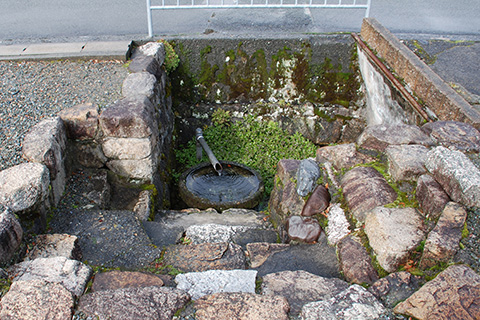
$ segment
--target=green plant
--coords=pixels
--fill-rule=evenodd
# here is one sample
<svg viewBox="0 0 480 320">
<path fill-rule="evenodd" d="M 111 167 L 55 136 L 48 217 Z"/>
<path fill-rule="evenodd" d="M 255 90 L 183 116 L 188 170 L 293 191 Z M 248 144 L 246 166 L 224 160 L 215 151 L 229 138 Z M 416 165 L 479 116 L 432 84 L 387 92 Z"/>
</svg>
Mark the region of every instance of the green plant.
<svg viewBox="0 0 480 320">
<path fill-rule="evenodd" d="M 158 41 L 164 44 L 165 54 L 165 59 L 164 63 L 167 73 L 169 73 L 176 69 L 178 67 L 180 60 L 173 47 L 171 43 L 167 41 L 162 39 L 162 40 Z"/>
<path fill-rule="evenodd" d="M 219 108 L 215 110 L 212 115 L 212 121 L 214 125 L 220 126 L 229 125 L 231 121 L 231 118 L 230 111 Z"/>
</svg>

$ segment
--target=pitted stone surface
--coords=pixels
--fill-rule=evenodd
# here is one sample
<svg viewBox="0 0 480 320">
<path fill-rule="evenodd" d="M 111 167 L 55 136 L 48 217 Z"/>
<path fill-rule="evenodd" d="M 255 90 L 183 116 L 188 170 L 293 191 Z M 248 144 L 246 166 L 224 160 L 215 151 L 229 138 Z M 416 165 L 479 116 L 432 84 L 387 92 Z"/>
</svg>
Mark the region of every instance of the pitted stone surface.
<svg viewBox="0 0 480 320">
<path fill-rule="evenodd" d="M 372 266 L 371 259 L 364 246 L 360 243 L 360 239 L 356 239 L 355 237 L 347 236 L 340 241 L 337 246 L 337 250 L 340 263 L 340 267 L 346 280 L 351 283 L 362 284 L 371 284 L 379 279 L 377 272 Z"/>
<path fill-rule="evenodd" d="M 297 186 L 297 192 L 300 196 L 304 197 L 314 190 L 317 180 L 320 176 L 320 170 L 318 164 L 312 159 L 305 159 L 301 160 L 296 174 Z"/>
<path fill-rule="evenodd" d="M 25 261 L 32 260 L 39 258 L 65 257 L 69 259 L 81 260 L 82 256 L 81 254 L 81 250 L 78 243 L 78 237 L 66 234 L 44 234 L 36 237 L 34 241 L 35 245 L 27 254 Z"/>
<path fill-rule="evenodd" d="M 393 145 L 386 148 L 386 153 L 388 161 L 388 169 L 390 174 L 395 181 L 416 181 L 419 175 L 426 173 L 425 162 L 428 150 L 425 146 L 419 145 Z"/>
<path fill-rule="evenodd" d="M 218 293 L 212 295 L 204 296 L 195 302 L 196 311 L 195 316 L 197 320 L 242 320 L 246 319 L 253 320 L 288 320 L 289 305 L 287 301 L 284 297 L 270 295 L 266 296 L 249 293 Z"/>
<path fill-rule="evenodd" d="M 394 272 L 401 263 L 407 259 L 409 252 L 417 247 L 425 237 L 423 219 L 419 213 L 413 208 L 392 208 L 378 207 L 367 213 L 365 221 L 365 232 L 369 240 L 369 243 L 376 255 L 379 263 L 387 272 Z"/>
<path fill-rule="evenodd" d="M 58 115 L 63 120 L 66 129 L 67 137 L 74 140 L 84 140 L 93 139 L 96 137 L 98 129 L 98 122 L 99 112 L 98 106 L 91 103 L 87 103 L 81 104 L 60 111 Z"/>
<path fill-rule="evenodd" d="M 138 95 L 143 95 L 150 99 L 151 101 L 155 101 L 156 97 L 159 96 L 159 89 L 157 80 L 155 76 L 147 72 L 130 73 L 125 79 L 122 86 L 122 95 L 125 97 L 132 97 Z"/>
<path fill-rule="evenodd" d="M 8 293 L 2 299 L 0 303 L 1 308 L 0 315 L 0 319 L 5 320 L 42 320 L 46 319 L 53 320 L 62 320 L 71 319 L 73 310 L 75 303 L 72 293 L 66 289 L 61 284 L 48 282 L 44 280 L 32 280 L 28 281 L 17 281 L 12 284 Z"/>
<path fill-rule="evenodd" d="M 382 152 L 385 151 L 386 147 L 390 145 L 402 145 L 415 144 L 427 146 L 432 146 L 434 141 L 415 125 L 395 124 L 381 124 L 379 125 L 368 126 L 360 136 L 357 141 L 358 145 L 362 148 L 374 150 Z"/>
<path fill-rule="evenodd" d="M 10 209 L 4 205 L 0 204 L 0 264 L 8 262 L 12 257 L 15 252 L 20 246 L 22 240 L 23 234 L 23 230 L 19 222 L 15 217 Z"/>
<path fill-rule="evenodd" d="M 320 301 L 309 303 L 303 306 L 301 315 L 303 320 L 331 319 L 332 320 L 358 320 L 362 319 L 366 320 L 383 319 L 387 313 L 387 309 L 370 293 L 364 288 L 358 285 L 352 285 L 347 289 L 337 294 L 331 298 Z"/>
<path fill-rule="evenodd" d="M 150 157 L 138 160 L 111 160 L 106 163 L 107 167 L 114 172 L 124 177 L 135 179 L 139 179 L 143 182 L 151 183 L 154 179 L 157 163 L 157 158 L 150 156 Z"/>
<path fill-rule="evenodd" d="M 317 149 L 316 155 L 316 159 L 319 163 L 327 161 L 331 162 L 335 168 L 335 169 L 339 170 L 343 168 L 350 168 L 358 164 L 362 164 L 374 161 L 374 159 L 368 156 L 358 152 L 354 143 L 347 144 L 341 144 L 333 146 L 327 146 Z"/>
<path fill-rule="evenodd" d="M 382 175 L 375 169 L 371 167 L 356 167 L 345 174 L 341 182 L 341 184 L 345 198 L 351 211 L 351 213 L 360 224 L 364 222 L 366 213 L 376 207 L 390 203 L 396 200 L 397 194 L 394 189 L 390 186 Z"/>
<path fill-rule="evenodd" d="M 285 271 L 276 273 L 268 274 L 263 277 L 262 290 L 262 295 L 277 295 L 285 297 L 289 302 L 291 309 L 291 314 L 295 315 L 299 314 L 304 304 L 315 301 L 330 299 L 348 287 L 348 283 L 336 278 L 327 278 L 315 275 L 302 270 L 296 271 Z"/>
<path fill-rule="evenodd" d="M 426 123 L 420 128 L 425 132 L 439 145 L 446 147 L 452 147 L 457 150 L 466 151 L 480 152 L 480 132 L 469 124 L 455 121 L 436 121 L 434 122 Z"/>
<path fill-rule="evenodd" d="M 421 277 L 412 275 L 411 273 L 404 271 L 388 274 L 387 276 L 376 281 L 368 290 L 373 294 L 388 308 L 393 308 L 400 302 L 405 300 L 418 290 L 423 283 Z"/>
<path fill-rule="evenodd" d="M 108 290 L 114 290 L 126 288 L 139 288 L 153 286 L 158 286 L 160 287 L 164 285 L 164 282 L 157 275 L 153 274 L 138 272 L 118 271 L 114 271 L 97 273 L 95 276 L 93 284 L 91 289 L 93 293 L 94 292 Z"/>
<path fill-rule="evenodd" d="M 433 319 L 446 320 L 456 319 L 469 320 L 478 319 L 480 316 L 480 310 L 478 306 L 480 305 L 480 276 L 467 266 L 463 265 L 453 265 L 444 270 L 434 279 L 424 285 L 406 300 L 397 305 L 394 309 L 395 313 L 403 314 L 421 320 Z"/>
<path fill-rule="evenodd" d="M 110 138 L 103 139 L 102 148 L 103 152 L 106 157 L 111 159 L 124 160 L 139 160 L 144 159 L 148 157 L 154 153 L 154 151 L 156 140 L 150 137 L 146 138 Z"/>
<path fill-rule="evenodd" d="M 234 242 L 235 235 L 246 231 L 249 227 L 239 226 L 228 226 L 216 224 L 206 224 L 204 225 L 196 225 L 188 227 L 185 232 L 185 236 L 190 239 L 192 244 L 210 243 Z"/>
<path fill-rule="evenodd" d="M 9 274 L 13 277 L 13 281 L 26 281 L 37 280 L 39 279 L 54 283 L 60 283 L 77 297 L 82 295 L 92 273 L 92 269 L 86 265 L 76 260 L 72 260 L 65 257 L 55 257 L 51 258 L 38 258 L 34 260 L 24 262 L 11 266 L 8 270 Z"/>
<path fill-rule="evenodd" d="M 187 272 L 198 272 L 210 270 L 221 270 L 246 269 L 246 259 L 243 251 L 241 247 L 232 243 L 203 243 L 205 244 L 191 245 L 176 245 L 167 247 L 164 256 L 164 260 L 165 264 L 169 264 L 182 271 Z"/>
<path fill-rule="evenodd" d="M 350 224 L 347 219 L 343 210 L 339 204 L 333 204 L 330 208 L 328 212 L 328 224 L 326 230 L 327 238 L 330 245 L 336 245 L 339 241 L 350 233 Z"/>
<path fill-rule="evenodd" d="M 115 290 L 106 290 L 84 295 L 80 299 L 78 307 L 78 311 L 88 316 L 102 320 L 124 320 L 127 318 L 130 320 L 171 320 L 177 310 L 182 308 L 191 298 L 184 291 L 173 288 L 165 287 L 151 286 L 140 288 L 127 288 Z"/>
<path fill-rule="evenodd" d="M 450 200 L 449 196 L 445 192 L 439 183 L 429 174 L 426 174 L 419 177 L 417 181 L 416 197 L 423 212 L 426 217 L 430 217 L 437 220 L 443 210 L 445 206 Z"/>
<path fill-rule="evenodd" d="M 176 276 L 175 281 L 177 284 L 177 288 L 186 291 L 194 301 L 206 295 L 223 292 L 236 292 L 255 293 L 256 277 L 258 271 L 252 270 L 208 270 L 210 271 L 180 274 Z"/>
<path fill-rule="evenodd" d="M 433 175 L 435 179 L 443 188 L 453 201 L 458 202 L 467 206 L 471 206 L 480 207 L 480 171 L 462 152 L 450 150 L 442 146 L 432 149 L 428 154 L 426 164 L 426 168 Z"/>
</svg>

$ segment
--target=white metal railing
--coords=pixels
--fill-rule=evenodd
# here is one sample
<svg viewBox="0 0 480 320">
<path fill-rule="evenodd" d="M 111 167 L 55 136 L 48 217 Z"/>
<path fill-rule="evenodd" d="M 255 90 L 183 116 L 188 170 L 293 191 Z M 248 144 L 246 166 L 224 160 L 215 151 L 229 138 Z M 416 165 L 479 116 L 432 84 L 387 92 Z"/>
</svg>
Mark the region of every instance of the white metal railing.
<svg viewBox="0 0 480 320">
<path fill-rule="evenodd" d="M 149 37 L 153 37 L 152 10 L 158 10 L 181 9 L 214 9 L 237 8 L 322 8 L 355 9 L 366 9 L 365 17 L 369 17 L 371 0 L 157 0 L 162 3 L 159 5 L 151 5 L 152 0 L 146 0 L 147 8 L 147 13 L 148 31 Z"/>
</svg>

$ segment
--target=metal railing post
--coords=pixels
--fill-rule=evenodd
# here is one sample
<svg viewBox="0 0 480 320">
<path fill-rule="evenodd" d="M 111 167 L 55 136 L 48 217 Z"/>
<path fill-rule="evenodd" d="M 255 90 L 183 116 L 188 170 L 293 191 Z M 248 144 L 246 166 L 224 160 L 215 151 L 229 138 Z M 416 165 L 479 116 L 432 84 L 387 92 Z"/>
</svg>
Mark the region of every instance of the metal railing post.
<svg viewBox="0 0 480 320">
<path fill-rule="evenodd" d="M 147 16 L 148 30 L 148 34 L 149 38 L 152 38 L 153 36 L 153 32 L 152 17 L 151 0 L 146 0 L 147 10 Z"/>
<path fill-rule="evenodd" d="M 367 3 L 367 10 L 366 8 L 365 18 L 368 18 L 370 13 L 371 0 L 368 0 Z"/>
</svg>

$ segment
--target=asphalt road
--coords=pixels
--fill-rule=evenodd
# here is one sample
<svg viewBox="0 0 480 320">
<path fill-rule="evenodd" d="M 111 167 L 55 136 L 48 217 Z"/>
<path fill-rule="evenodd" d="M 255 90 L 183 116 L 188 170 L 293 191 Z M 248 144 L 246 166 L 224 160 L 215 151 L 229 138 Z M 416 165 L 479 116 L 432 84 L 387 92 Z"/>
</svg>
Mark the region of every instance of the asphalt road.
<svg viewBox="0 0 480 320">
<path fill-rule="evenodd" d="M 42 42 L 72 41 L 72 39 L 111 40 L 141 39 L 147 37 L 147 13 L 145 0 L 0 0 L 0 44 L 27 42 Z M 250 35 L 280 35 L 291 34 L 359 31 L 365 10 L 359 9 L 337 10 L 329 9 L 199 9 L 193 10 L 157 11 L 153 12 L 154 32 L 156 36 L 201 35 L 206 29 L 211 29 L 218 35 L 233 36 Z M 396 34 L 419 34 L 455 36 L 464 39 L 480 37 L 480 1 L 476 0 L 372 0 L 371 16 L 380 21 L 383 25 Z"/>
</svg>

